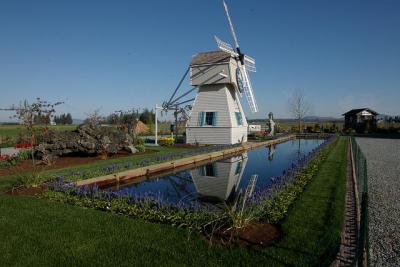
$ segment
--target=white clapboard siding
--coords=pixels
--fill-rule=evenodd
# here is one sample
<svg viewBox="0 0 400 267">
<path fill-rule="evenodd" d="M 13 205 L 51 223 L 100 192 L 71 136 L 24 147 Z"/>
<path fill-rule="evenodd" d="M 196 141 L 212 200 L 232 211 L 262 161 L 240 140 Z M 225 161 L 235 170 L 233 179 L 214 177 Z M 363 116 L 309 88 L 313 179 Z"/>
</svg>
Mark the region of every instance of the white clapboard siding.
<svg viewBox="0 0 400 267">
<path fill-rule="evenodd" d="M 191 85 L 195 86 L 205 84 L 212 84 L 231 83 L 231 76 L 229 68 L 229 64 L 220 64 L 216 65 L 210 65 L 190 66 L 190 74 L 191 80 L 190 78 Z"/>
<path fill-rule="evenodd" d="M 213 163 L 216 169 L 216 176 L 202 176 L 200 171 L 197 169 L 192 170 L 191 173 L 196 190 L 201 196 L 206 197 L 213 198 L 217 198 L 221 200 L 225 200 L 229 197 L 233 190 L 236 190 L 239 185 L 245 167 L 247 162 L 247 157 L 238 156 L 230 159 L 218 162 Z M 235 174 L 239 161 L 242 165 L 241 171 L 237 174 Z"/>
<path fill-rule="evenodd" d="M 200 86 L 186 127 L 186 143 L 213 144 L 232 144 L 247 140 L 247 122 L 239 101 L 232 85 L 228 84 L 213 84 Z M 216 126 L 199 126 L 198 120 L 200 112 L 217 112 Z M 237 124 L 235 112 L 241 112 L 242 116 L 243 124 L 241 127 Z"/>
</svg>

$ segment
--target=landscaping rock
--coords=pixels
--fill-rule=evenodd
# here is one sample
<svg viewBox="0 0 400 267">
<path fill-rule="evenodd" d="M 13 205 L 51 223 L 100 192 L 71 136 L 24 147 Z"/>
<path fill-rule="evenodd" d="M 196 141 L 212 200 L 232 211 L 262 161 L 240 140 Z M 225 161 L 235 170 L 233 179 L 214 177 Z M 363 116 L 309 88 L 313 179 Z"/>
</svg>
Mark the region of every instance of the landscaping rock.
<svg viewBox="0 0 400 267">
<path fill-rule="evenodd" d="M 140 151 L 137 149 L 132 145 L 131 146 L 127 146 L 126 150 L 131 153 L 134 154 Z"/>
<path fill-rule="evenodd" d="M 50 162 L 58 156 L 73 155 L 73 154 L 84 155 L 115 154 L 119 151 L 124 150 L 134 153 L 138 152 L 134 145 L 134 139 L 127 133 L 117 128 L 104 126 L 102 127 L 92 127 L 88 125 L 81 125 L 74 131 L 48 131 L 44 136 L 43 141 L 36 149 L 39 156 L 43 159 Z"/>
</svg>

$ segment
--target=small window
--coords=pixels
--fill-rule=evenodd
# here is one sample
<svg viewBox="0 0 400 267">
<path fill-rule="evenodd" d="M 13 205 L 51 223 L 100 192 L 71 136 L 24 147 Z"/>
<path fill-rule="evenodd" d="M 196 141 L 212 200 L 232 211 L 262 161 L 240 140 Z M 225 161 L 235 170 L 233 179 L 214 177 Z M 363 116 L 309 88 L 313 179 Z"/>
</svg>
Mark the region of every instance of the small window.
<svg viewBox="0 0 400 267">
<path fill-rule="evenodd" d="M 214 125 L 215 112 L 206 112 L 205 119 L 205 125 L 211 126 L 215 126 Z"/>
<path fill-rule="evenodd" d="M 216 126 L 217 116 L 217 112 L 199 112 L 198 122 L 198 126 Z"/>
<path fill-rule="evenodd" d="M 215 171 L 214 164 L 209 164 L 205 166 L 205 175 L 208 176 L 215 176 Z"/>
<path fill-rule="evenodd" d="M 237 123 L 238 126 L 242 126 L 243 124 L 242 116 L 240 112 L 235 112 L 236 119 Z"/>
<path fill-rule="evenodd" d="M 203 166 L 198 169 L 199 170 L 199 174 L 200 176 L 204 176 L 215 177 L 216 175 L 216 171 L 215 164 L 208 164 L 204 166 Z"/>
</svg>

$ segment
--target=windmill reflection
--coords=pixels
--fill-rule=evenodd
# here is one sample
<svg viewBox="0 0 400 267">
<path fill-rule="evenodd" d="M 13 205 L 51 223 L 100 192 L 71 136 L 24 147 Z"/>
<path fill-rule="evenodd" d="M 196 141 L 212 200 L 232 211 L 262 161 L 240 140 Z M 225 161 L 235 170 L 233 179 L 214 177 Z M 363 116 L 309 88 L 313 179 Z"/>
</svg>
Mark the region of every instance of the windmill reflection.
<svg viewBox="0 0 400 267">
<path fill-rule="evenodd" d="M 199 195 L 199 199 L 203 201 L 215 203 L 216 202 L 231 201 L 238 192 L 241 179 L 248 159 L 247 157 L 247 153 L 220 161 L 208 164 L 192 170 L 190 171 L 194 184 L 196 190 Z"/>
<path fill-rule="evenodd" d="M 277 145 L 273 144 L 267 147 L 268 149 L 268 160 L 271 161 L 273 160 L 273 156 L 275 152 L 276 148 L 276 146 Z"/>
</svg>

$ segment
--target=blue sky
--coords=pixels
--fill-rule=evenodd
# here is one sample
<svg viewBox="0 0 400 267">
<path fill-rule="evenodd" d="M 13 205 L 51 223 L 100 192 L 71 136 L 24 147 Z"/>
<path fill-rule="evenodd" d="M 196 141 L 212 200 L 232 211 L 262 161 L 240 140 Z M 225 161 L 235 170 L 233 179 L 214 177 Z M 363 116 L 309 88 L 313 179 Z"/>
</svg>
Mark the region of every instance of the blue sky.
<svg viewBox="0 0 400 267">
<path fill-rule="evenodd" d="M 53 101 L 63 100 L 67 103 L 60 108 L 59 112 L 71 112 L 74 118 L 84 118 L 86 114 L 98 108 L 105 114 L 121 109 L 152 107 L 168 98 L 190 62 L 192 55 L 198 52 L 216 49 L 214 35 L 232 43 L 222 5 L 219 0 L 123 1 L 95 0 L 35 1 L 1 0 L 0 8 L 0 107 L 6 107 L 23 99 L 33 100 L 36 96 Z M 242 50 L 256 59 L 258 72 L 251 76 L 254 89 L 260 112 L 254 115 L 247 112 L 250 118 L 265 117 L 270 110 L 278 117 L 289 117 L 287 104 L 290 93 L 301 89 L 312 104 L 314 115 L 339 117 L 346 109 L 367 106 L 386 114 L 400 114 L 400 1 L 313 0 L 279 0 L 273 1 L 251 0 L 227 0 Z M 0 120 L 6 120 L 9 115 L 1 111 Z M 183 89 L 188 90 L 190 85 L 185 81 Z M 243 105 L 248 112 L 247 104 L 243 98 Z"/>
</svg>

